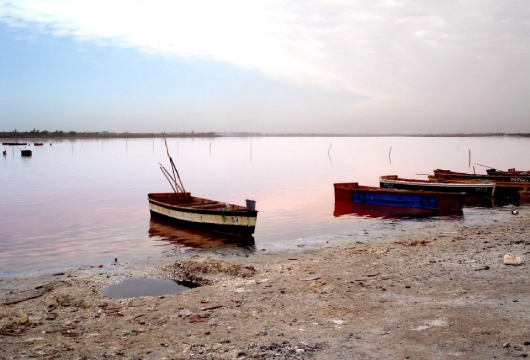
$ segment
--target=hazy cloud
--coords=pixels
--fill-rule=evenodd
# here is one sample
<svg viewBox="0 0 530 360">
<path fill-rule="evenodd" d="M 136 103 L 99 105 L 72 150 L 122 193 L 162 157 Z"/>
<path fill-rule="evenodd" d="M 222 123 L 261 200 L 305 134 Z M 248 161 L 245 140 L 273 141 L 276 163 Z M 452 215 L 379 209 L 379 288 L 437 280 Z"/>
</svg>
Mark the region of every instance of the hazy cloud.
<svg viewBox="0 0 530 360">
<path fill-rule="evenodd" d="M 354 93 L 363 96 L 365 100 L 351 104 L 344 112 L 352 117 L 379 120 L 393 118 L 404 122 L 440 123 L 447 116 L 479 125 L 489 124 L 485 131 L 493 131 L 492 124 L 501 116 L 509 118 L 505 124 L 530 130 L 529 114 L 530 80 L 529 2 L 525 0 L 496 1 L 492 0 L 430 2 L 413 0 L 394 1 L 390 0 L 326 1 L 319 0 L 267 1 L 246 1 L 102 0 L 80 1 L 56 0 L 0 0 L 0 20 L 11 26 L 37 26 L 43 32 L 114 46 L 133 47 L 145 52 L 192 58 L 207 58 L 262 72 L 266 76 L 286 82 Z"/>
</svg>

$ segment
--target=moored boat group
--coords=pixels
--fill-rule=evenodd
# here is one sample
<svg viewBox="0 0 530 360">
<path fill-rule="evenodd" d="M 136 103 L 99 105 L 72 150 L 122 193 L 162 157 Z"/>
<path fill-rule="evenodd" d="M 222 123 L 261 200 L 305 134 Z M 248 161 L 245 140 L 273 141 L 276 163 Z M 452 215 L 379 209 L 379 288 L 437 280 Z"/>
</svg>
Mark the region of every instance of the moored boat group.
<svg viewBox="0 0 530 360">
<path fill-rule="evenodd" d="M 400 178 L 396 175 L 386 175 L 380 177 L 380 187 L 361 186 L 356 183 L 334 183 L 336 201 L 350 201 L 356 204 L 367 204 L 377 206 L 404 209 L 405 214 L 448 214 L 461 212 L 466 201 L 473 203 L 478 199 L 484 199 L 491 198 L 504 199 L 508 198 L 518 200 L 530 199 L 530 171 L 517 171 L 513 169 L 506 171 L 501 171 L 494 169 L 487 170 L 487 175 L 461 173 L 437 169 L 425 180 Z"/>
<path fill-rule="evenodd" d="M 388 175 L 380 176 L 380 187 L 362 186 L 356 182 L 334 183 L 335 208 L 334 215 L 339 216 L 344 214 L 358 212 L 371 216 L 375 213 L 395 214 L 398 212 L 405 216 L 441 215 L 461 213 L 467 198 L 472 199 L 482 198 L 491 199 L 497 196 L 517 196 L 524 199 L 530 191 L 530 172 L 511 169 L 507 172 L 491 169 L 486 175 L 468 174 L 438 169 L 426 180 L 400 178 L 396 175 Z M 255 208 L 255 201 L 246 199 L 246 207 L 192 196 L 185 189 L 165 141 L 167 155 L 171 165 L 171 173 L 160 163 L 160 169 L 173 189 L 173 193 L 148 193 L 149 208 L 152 217 L 157 217 L 184 225 L 208 230 L 245 235 L 252 235 L 255 230 L 258 212 Z"/>
<path fill-rule="evenodd" d="M 510 170 L 505 172 L 496 170 L 488 171 L 488 175 L 469 174 L 437 169 L 425 180 L 400 178 L 396 175 L 388 175 L 380 176 L 380 187 L 363 186 L 355 182 L 334 184 L 335 216 L 356 212 L 369 215 L 374 213 L 399 214 L 406 216 L 419 216 L 461 214 L 464 204 L 475 204 L 477 200 L 510 198 L 516 200 L 530 198 L 530 172 Z M 247 200 L 247 207 L 194 197 L 185 191 L 172 161 L 172 173 L 161 167 L 164 174 L 174 189 L 175 193 L 148 193 L 150 211 L 153 217 L 161 217 L 182 224 L 214 231 L 247 235 L 253 235 L 257 219 L 254 200 Z"/>
</svg>

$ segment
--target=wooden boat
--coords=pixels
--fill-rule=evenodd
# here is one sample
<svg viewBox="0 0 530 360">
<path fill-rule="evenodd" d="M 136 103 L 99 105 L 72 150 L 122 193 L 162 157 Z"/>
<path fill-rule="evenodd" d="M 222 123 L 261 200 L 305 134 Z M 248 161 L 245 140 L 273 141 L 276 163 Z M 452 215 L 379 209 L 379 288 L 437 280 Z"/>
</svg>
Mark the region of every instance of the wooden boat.
<svg viewBox="0 0 530 360">
<path fill-rule="evenodd" d="M 34 146 L 42 146 L 45 144 L 41 143 L 34 143 Z"/>
<path fill-rule="evenodd" d="M 23 156 L 27 157 L 32 156 L 32 150 L 21 150 L 21 156 Z"/>
<path fill-rule="evenodd" d="M 192 197 L 190 193 L 148 193 L 149 208 L 151 215 L 155 217 L 160 217 L 173 222 L 183 225 L 201 229 L 227 233 L 250 235 L 254 233 L 258 211 L 254 210 L 255 203 L 249 199 L 247 207 L 196 197 Z"/>
<path fill-rule="evenodd" d="M 446 180 L 486 180 L 498 182 L 519 182 L 526 183 L 530 182 L 530 174 L 515 173 L 497 174 L 493 175 L 489 174 L 470 174 L 466 173 L 454 172 L 449 170 L 436 169 L 434 172 L 434 176 L 439 179 Z"/>
<path fill-rule="evenodd" d="M 495 197 L 521 197 L 526 190 L 530 190 L 530 174 L 523 174 L 521 171 L 519 174 L 515 173 L 513 175 L 507 174 L 490 175 L 461 173 L 448 170 L 442 170 L 438 169 L 434 171 L 434 179 L 446 182 L 459 182 L 472 180 L 491 181 L 495 182 Z"/>
<path fill-rule="evenodd" d="M 503 171 L 492 168 L 486 170 L 487 174 L 490 175 L 530 175 L 530 171 L 519 170 L 515 170 L 515 168 L 508 169 L 508 171 Z"/>
<path fill-rule="evenodd" d="M 355 183 L 334 183 L 335 200 L 349 200 L 355 203 L 408 208 L 421 209 L 425 211 L 434 212 L 438 214 L 456 212 L 461 212 L 467 195 L 463 192 L 441 192 L 417 190 L 407 190 L 371 187 L 367 186 L 361 186 Z"/>
<path fill-rule="evenodd" d="M 25 146 L 28 144 L 26 143 L 10 142 L 3 142 L 2 145 L 13 146 Z"/>
<path fill-rule="evenodd" d="M 411 190 L 420 190 L 444 192 L 465 192 L 468 197 L 484 196 L 489 197 L 493 196 L 495 191 L 495 182 L 484 182 L 474 181 L 451 183 L 433 180 L 424 180 L 400 178 L 396 175 L 386 175 L 380 177 L 380 187 L 385 188 L 389 188 Z"/>
<path fill-rule="evenodd" d="M 258 213 L 255 209 L 255 201 L 246 199 L 246 207 L 197 197 L 192 197 L 190 193 L 186 192 L 178 171 L 169 153 L 166 140 L 165 142 L 166 150 L 171 166 L 171 173 L 160 163 L 161 170 L 173 189 L 174 193 L 152 193 L 148 194 L 149 207 L 151 216 L 158 217 L 186 226 L 226 233 L 249 235 L 254 233 Z"/>
</svg>

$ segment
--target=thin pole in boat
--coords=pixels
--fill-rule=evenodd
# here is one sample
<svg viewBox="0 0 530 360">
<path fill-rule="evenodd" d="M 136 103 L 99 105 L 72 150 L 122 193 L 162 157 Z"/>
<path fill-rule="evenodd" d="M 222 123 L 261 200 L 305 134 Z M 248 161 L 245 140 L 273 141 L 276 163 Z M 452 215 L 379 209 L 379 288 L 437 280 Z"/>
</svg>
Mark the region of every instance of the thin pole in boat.
<svg viewBox="0 0 530 360">
<path fill-rule="evenodd" d="M 486 167 L 492 169 L 496 169 L 496 168 L 489 166 L 476 163 L 474 164 L 476 165 L 480 165 L 478 166 Z"/>
<path fill-rule="evenodd" d="M 175 193 L 178 193 L 173 184 L 170 180 L 170 179 L 166 173 L 167 171 L 161 164 L 160 168 L 166 178 L 170 184 L 170 185 L 173 189 Z"/>
<path fill-rule="evenodd" d="M 173 163 L 172 160 L 171 156 L 170 156 L 167 144 L 166 138 L 164 138 L 165 145 L 166 149 L 166 152 L 172 166 L 173 177 L 172 177 L 176 185 L 176 177 L 175 172 L 176 168 Z"/>
<path fill-rule="evenodd" d="M 183 190 L 183 192 L 186 192 L 182 181 L 180 177 L 179 173 L 172 159 L 173 158 L 170 158 L 170 162 L 172 166 L 172 167 L 176 173 L 177 176 L 180 184 L 180 186 Z"/>
<path fill-rule="evenodd" d="M 178 188 L 178 185 L 176 179 L 177 178 L 178 178 L 180 185 L 180 187 L 188 200 L 188 202 L 192 202 L 191 201 L 185 189 L 183 183 L 181 179 L 178 171 L 169 153 L 167 142 L 166 138 L 164 138 L 165 145 L 166 147 L 166 151 L 169 158 L 173 173 L 173 178 Z M 175 175 L 176 172 L 176 177 Z"/>
<path fill-rule="evenodd" d="M 176 181 L 168 171 L 163 165 L 159 163 L 160 166 L 162 171 L 163 171 L 167 178 L 172 180 L 175 187 L 178 191 L 175 192 L 183 192 L 183 191 Z"/>
</svg>

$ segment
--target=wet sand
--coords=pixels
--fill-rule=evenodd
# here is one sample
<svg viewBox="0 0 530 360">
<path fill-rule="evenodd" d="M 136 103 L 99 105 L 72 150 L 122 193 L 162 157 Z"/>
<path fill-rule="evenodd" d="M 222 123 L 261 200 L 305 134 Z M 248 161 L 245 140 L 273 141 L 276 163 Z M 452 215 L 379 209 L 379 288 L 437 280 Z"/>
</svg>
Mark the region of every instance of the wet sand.
<svg viewBox="0 0 530 360">
<path fill-rule="evenodd" d="M 347 239 L 335 245 L 333 239 L 321 246 L 281 252 L 261 253 L 238 258 L 200 256 L 189 254 L 177 259 L 160 259 L 96 268 L 70 269 L 58 272 L 0 278 L 0 359 L 38 358 L 43 359 L 322 359 L 375 359 L 386 358 L 409 359 L 481 359 L 527 357 L 530 351 L 530 271 L 527 264 L 530 252 L 530 208 L 521 207 L 517 216 L 507 209 L 494 218 L 468 226 L 457 223 L 439 226 L 434 222 L 420 229 L 388 229 L 377 234 Z M 202 286 L 174 295 L 116 300 L 99 295 L 104 286 L 126 276 L 145 276 L 174 279 Z M 504 254 L 522 257 L 523 264 L 516 266 L 503 264 Z"/>
</svg>

